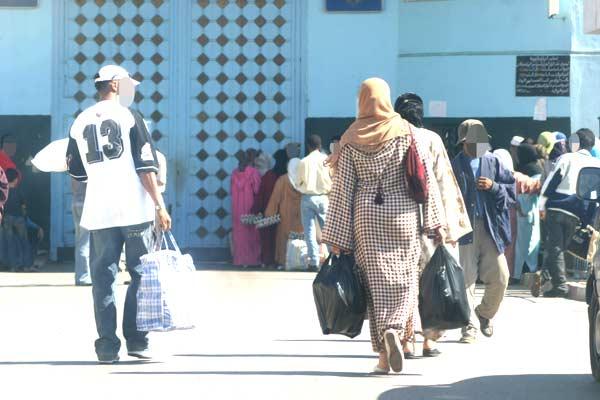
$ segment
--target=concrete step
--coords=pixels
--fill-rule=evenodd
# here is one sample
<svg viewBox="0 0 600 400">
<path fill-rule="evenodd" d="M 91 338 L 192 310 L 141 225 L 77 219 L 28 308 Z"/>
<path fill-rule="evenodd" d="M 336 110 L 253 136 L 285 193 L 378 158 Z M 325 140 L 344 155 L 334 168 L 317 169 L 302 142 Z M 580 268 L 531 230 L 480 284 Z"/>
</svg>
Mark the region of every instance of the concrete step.
<svg viewBox="0 0 600 400">
<path fill-rule="evenodd" d="M 586 281 L 582 280 L 576 281 L 568 282 L 568 298 L 572 300 L 579 301 L 585 301 Z M 533 282 L 534 277 L 535 273 L 524 273 L 521 280 L 521 285 L 525 288 L 530 289 Z M 552 288 L 550 282 L 546 282 L 543 286 L 541 290 L 542 293 Z"/>
</svg>

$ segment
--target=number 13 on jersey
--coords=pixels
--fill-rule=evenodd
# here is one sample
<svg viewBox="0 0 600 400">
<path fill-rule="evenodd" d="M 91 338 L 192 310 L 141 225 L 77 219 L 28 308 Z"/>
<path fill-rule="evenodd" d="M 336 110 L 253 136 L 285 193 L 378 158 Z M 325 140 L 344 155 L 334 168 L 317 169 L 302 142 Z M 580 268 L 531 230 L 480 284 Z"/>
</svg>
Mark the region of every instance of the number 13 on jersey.
<svg viewBox="0 0 600 400">
<path fill-rule="evenodd" d="M 109 119 L 102 122 L 100 126 L 100 138 L 107 138 L 108 143 L 103 145 L 101 150 L 100 148 L 99 139 L 97 132 L 96 124 L 91 124 L 86 126 L 83 131 L 83 136 L 87 143 L 88 149 L 86 156 L 87 162 L 90 164 L 96 163 L 104 161 L 104 157 L 106 157 L 110 160 L 119 158 L 123 153 L 123 143 L 121 131 L 119 124 L 112 120 Z"/>
</svg>

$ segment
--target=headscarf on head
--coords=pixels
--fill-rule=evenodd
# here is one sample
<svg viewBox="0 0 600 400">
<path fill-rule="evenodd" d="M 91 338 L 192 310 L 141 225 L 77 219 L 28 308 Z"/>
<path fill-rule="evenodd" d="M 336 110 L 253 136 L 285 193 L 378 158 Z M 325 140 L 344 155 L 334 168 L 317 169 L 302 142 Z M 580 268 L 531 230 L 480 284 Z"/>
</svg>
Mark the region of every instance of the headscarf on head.
<svg viewBox="0 0 600 400">
<path fill-rule="evenodd" d="M 535 147 L 538 154 L 538 158 L 541 159 L 546 160 L 549 158 L 549 154 L 544 146 L 539 144 L 535 144 L 534 147 Z"/>
<path fill-rule="evenodd" d="M 249 165 L 253 165 L 255 160 L 257 157 L 259 153 L 258 150 L 257 150 L 253 148 L 249 148 L 246 150 L 246 154 Z"/>
<path fill-rule="evenodd" d="M 293 158 L 291 159 L 290 159 L 287 167 L 288 171 L 288 178 L 290 183 L 295 190 L 298 191 L 298 186 L 299 186 L 297 181 L 298 175 L 298 168 L 301 160 L 298 158 Z"/>
<path fill-rule="evenodd" d="M 548 131 L 545 131 L 540 134 L 537 139 L 537 144 L 542 145 L 547 154 L 548 154 L 552 151 L 554 146 L 556 142 L 556 134 Z"/>
<path fill-rule="evenodd" d="M 557 142 L 556 142 L 553 149 L 550 153 L 549 156 L 549 160 L 551 161 L 555 161 L 560 157 L 568 152 L 568 147 L 566 142 L 564 141 L 559 141 Z"/>
<path fill-rule="evenodd" d="M 398 137 L 411 134 L 410 124 L 394 111 L 391 102 L 389 85 L 382 79 L 378 78 L 370 78 L 361 83 L 358 99 L 358 115 L 356 120 L 350 126 L 342 136 L 340 143 L 340 151 L 347 144 L 369 147 L 375 149 L 385 142 Z M 340 153 L 339 151 L 329 157 L 328 163 L 335 167 Z"/>
<path fill-rule="evenodd" d="M 287 167 L 289 159 L 285 150 L 279 150 L 274 153 L 273 157 L 275 160 L 275 164 L 272 170 L 274 171 L 277 176 L 281 176 L 286 174 L 287 172 Z"/>
<path fill-rule="evenodd" d="M 270 155 L 263 151 L 260 151 L 259 154 L 254 161 L 254 166 L 259 172 L 262 177 L 272 166 L 272 159 Z"/>
<path fill-rule="evenodd" d="M 512 158 L 508 150 L 504 149 L 497 149 L 493 151 L 493 155 L 498 159 L 503 167 L 508 170 L 512 172 L 514 172 L 514 166 Z"/>
<path fill-rule="evenodd" d="M 519 162 L 518 171 L 530 177 L 542 174 L 543 170 L 539 162 L 538 163 L 539 156 L 538 152 L 534 146 L 527 144 L 522 144 L 518 147 L 517 151 Z"/>
<path fill-rule="evenodd" d="M 423 127 L 423 117 L 424 113 L 423 108 L 423 100 L 417 95 L 413 93 L 406 93 L 397 98 L 394 106 L 394 110 L 401 115 L 401 117 L 409 122 L 416 127 L 421 128 Z"/>
<path fill-rule="evenodd" d="M 287 143 L 285 150 L 288 157 L 291 161 L 291 159 L 300 157 L 301 144 L 297 142 L 293 142 L 288 144 Z"/>
<path fill-rule="evenodd" d="M 238 164 L 238 169 L 243 172 L 250 164 L 250 163 L 247 152 L 246 151 L 242 151 L 237 154 L 237 155 L 239 163 Z"/>
</svg>

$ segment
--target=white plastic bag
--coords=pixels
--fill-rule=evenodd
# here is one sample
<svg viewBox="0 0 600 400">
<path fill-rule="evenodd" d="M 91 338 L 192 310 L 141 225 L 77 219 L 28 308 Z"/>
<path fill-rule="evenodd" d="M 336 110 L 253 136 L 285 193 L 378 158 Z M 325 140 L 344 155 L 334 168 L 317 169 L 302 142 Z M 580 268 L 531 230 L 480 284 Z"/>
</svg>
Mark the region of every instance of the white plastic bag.
<svg viewBox="0 0 600 400">
<path fill-rule="evenodd" d="M 45 172 L 64 172 L 68 170 L 66 161 L 69 138 L 65 138 L 59 140 L 53 141 L 36 154 L 31 163 L 39 170 Z"/>
<path fill-rule="evenodd" d="M 307 248 L 306 240 L 290 237 L 287 242 L 285 271 L 289 271 L 298 270 L 302 270 L 306 269 L 306 263 L 305 261 L 308 253 Z"/>
<path fill-rule="evenodd" d="M 194 327 L 192 313 L 194 288 L 193 286 L 195 269 L 191 255 L 182 255 L 171 233 L 167 231 L 166 238 L 160 238 L 161 250 L 150 253 L 141 257 L 142 269 L 141 283 L 137 295 L 137 312 L 136 321 L 138 331 L 165 331 L 185 329 L 190 329 Z M 166 242 L 167 237 L 172 243 L 174 250 L 162 249 L 162 244 Z"/>
</svg>

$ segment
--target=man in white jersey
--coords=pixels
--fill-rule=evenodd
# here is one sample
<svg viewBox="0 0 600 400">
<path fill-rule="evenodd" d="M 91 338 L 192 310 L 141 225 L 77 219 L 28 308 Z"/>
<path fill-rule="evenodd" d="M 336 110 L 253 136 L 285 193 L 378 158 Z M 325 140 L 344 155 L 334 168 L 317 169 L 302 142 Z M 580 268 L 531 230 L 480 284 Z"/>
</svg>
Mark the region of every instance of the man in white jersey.
<svg viewBox="0 0 600 400">
<path fill-rule="evenodd" d="M 99 363 L 113 363 L 119 360 L 120 341 L 116 334 L 116 310 L 114 289 L 120 254 L 125 244 L 127 270 L 132 278 L 127 291 L 123 317 L 123 329 L 128 355 L 143 359 L 149 359 L 147 332 L 138 331 L 136 324 L 137 303 L 136 299 L 141 277 L 140 270 L 140 257 L 148 253 L 153 245 L 153 223 L 156 219 L 162 230 L 170 230 L 171 220 L 165 208 L 163 199 L 157 184 L 158 166 L 155 151 L 141 115 L 120 104 L 126 87 L 132 87 L 137 84 L 122 67 L 111 65 L 101 68 L 94 78 L 100 101 L 82 112 L 71 126 L 67 159 L 71 176 L 79 181 L 87 181 L 87 190 L 80 224 L 90 232 L 90 268 L 92 277 L 95 318 L 99 338 L 94 343 Z"/>
</svg>

